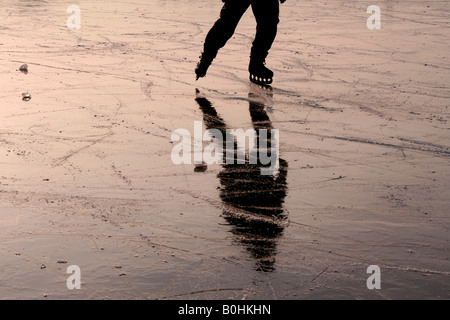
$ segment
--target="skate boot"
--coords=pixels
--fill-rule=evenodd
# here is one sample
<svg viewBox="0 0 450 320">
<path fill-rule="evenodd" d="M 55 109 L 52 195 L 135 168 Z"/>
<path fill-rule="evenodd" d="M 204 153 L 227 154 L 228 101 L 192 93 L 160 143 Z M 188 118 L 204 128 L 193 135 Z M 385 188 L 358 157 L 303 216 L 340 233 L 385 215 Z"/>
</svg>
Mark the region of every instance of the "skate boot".
<svg viewBox="0 0 450 320">
<path fill-rule="evenodd" d="M 196 80 L 206 75 L 208 69 L 215 57 L 215 55 L 211 54 L 205 54 L 204 51 L 200 57 L 199 56 L 200 60 L 195 69 L 196 76 Z"/>
<path fill-rule="evenodd" d="M 269 85 L 272 83 L 274 75 L 272 71 L 265 66 L 265 62 L 263 61 L 259 61 L 251 60 L 249 65 L 249 69 L 248 69 L 250 74 L 249 79 L 254 83 L 265 86 L 265 85 Z"/>
</svg>

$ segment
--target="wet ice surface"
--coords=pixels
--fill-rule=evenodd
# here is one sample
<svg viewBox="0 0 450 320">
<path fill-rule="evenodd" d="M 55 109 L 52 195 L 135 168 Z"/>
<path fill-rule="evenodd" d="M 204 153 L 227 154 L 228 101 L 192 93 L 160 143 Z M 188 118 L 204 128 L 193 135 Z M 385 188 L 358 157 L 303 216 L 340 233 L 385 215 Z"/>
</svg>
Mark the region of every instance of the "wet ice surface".
<svg viewBox="0 0 450 320">
<path fill-rule="evenodd" d="M 78 1 L 82 17 L 81 30 L 69 30 L 66 26 L 68 2 L 62 1 L 6 1 L 0 6 L 0 69 L 2 88 L 0 92 L 0 298 L 107 298 L 174 299 L 449 298 L 449 109 L 449 3 L 440 1 L 377 1 L 382 11 L 382 30 L 369 31 L 366 26 L 366 2 L 328 2 L 288 0 L 282 7 L 279 33 L 266 64 L 275 71 L 272 93 L 249 84 L 247 70 L 249 48 L 254 34 L 254 22 L 250 11 L 245 15 L 234 36 L 213 63 L 206 78 L 194 82 L 194 70 L 204 37 L 219 13 L 221 1 L 107 1 Z M 173 165 L 171 135 L 176 128 L 194 129 L 194 121 L 217 120 L 219 116 L 229 128 L 251 128 L 256 124 L 280 129 L 281 175 L 272 183 L 251 173 L 254 168 L 211 165 L 202 173 L 193 165 Z M 82 290 L 67 290 L 68 265 L 79 265 L 82 277 Z M 381 290 L 367 290 L 367 266 L 378 265 L 381 269 Z M 264 212 L 285 218 L 278 227 L 257 219 L 244 222 L 241 218 Z M 28 74 L 18 71 L 25 62 L 28 66 Z M 22 93 L 29 93 L 32 99 L 22 102 Z M 207 117 L 214 111 L 218 117 Z"/>
</svg>

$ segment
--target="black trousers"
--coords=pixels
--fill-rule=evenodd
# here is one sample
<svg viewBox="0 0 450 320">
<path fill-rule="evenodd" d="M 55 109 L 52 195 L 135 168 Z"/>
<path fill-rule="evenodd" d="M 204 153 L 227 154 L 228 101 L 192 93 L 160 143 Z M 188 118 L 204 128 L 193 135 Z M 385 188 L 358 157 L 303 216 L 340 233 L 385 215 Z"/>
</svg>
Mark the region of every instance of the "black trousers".
<svg viewBox="0 0 450 320">
<path fill-rule="evenodd" d="M 214 58 L 220 48 L 222 48 L 232 36 L 241 18 L 248 8 L 251 6 L 257 25 L 255 38 L 253 42 L 250 54 L 252 61 L 264 61 L 272 45 L 277 33 L 277 27 L 279 20 L 279 0 L 225 0 L 218 19 L 208 33 L 205 40 L 204 47 L 204 54 Z"/>
</svg>

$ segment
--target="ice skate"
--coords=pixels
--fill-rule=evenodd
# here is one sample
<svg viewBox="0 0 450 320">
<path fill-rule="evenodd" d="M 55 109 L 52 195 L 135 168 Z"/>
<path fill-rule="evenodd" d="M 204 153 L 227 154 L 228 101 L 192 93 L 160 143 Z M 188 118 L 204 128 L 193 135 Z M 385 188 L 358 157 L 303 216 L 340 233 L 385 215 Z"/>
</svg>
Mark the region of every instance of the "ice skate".
<svg viewBox="0 0 450 320">
<path fill-rule="evenodd" d="M 205 76 L 209 67 L 211 64 L 215 56 L 216 55 L 211 55 L 203 53 L 202 54 L 200 57 L 200 60 L 197 65 L 195 69 L 196 76 L 196 80 L 198 80 L 200 78 Z"/>
<path fill-rule="evenodd" d="M 250 75 L 249 77 L 250 81 L 259 85 L 266 86 L 270 85 L 272 83 L 274 74 L 271 70 L 266 67 L 264 61 L 258 62 L 251 61 L 249 65 L 249 71 Z"/>
</svg>

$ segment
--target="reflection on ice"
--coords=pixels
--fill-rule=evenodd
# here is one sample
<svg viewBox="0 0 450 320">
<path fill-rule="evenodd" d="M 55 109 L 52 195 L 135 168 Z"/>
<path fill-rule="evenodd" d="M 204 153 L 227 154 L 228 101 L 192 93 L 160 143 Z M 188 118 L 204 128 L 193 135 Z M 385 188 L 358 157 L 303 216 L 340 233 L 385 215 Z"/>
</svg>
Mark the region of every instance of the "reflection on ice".
<svg viewBox="0 0 450 320">
<path fill-rule="evenodd" d="M 255 163 L 250 163 L 248 154 L 244 164 L 237 164 L 237 161 L 229 161 L 222 165 L 223 169 L 218 175 L 221 185 L 221 198 L 225 206 L 223 211 L 225 218 L 233 227 L 232 232 L 236 238 L 246 249 L 256 261 L 256 270 L 261 271 L 274 271 L 274 267 L 276 251 L 276 240 L 282 233 L 284 229 L 284 222 L 287 217 L 284 211 L 283 205 L 287 187 L 286 178 L 288 165 L 285 160 L 279 159 L 278 171 L 273 175 L 265 175 L 261 174 L 262 165 L 260 160 Z M 196 100 L 203 113 L 203 120 L 208 130 L 218 130 L 225 134 L 228 128 L 225 122 L 219 115 L 209 100 L 203 97 L 197 97 Z M 257 148 L 259 149 L 260 140 L 258 136 L 262 130 L 272 131 L 272 124 L 263 106 L 249 101 L 249 109 L 254 129 L 256 133 Z M 224 142 L 223 152 L 226 157 L 227 150 L 226 142 Z M 238 148 L 234 147 L 234 158 L 238 157 Z M 266 146 L 269 150 L 272 143 L 270 137 Z"/>
</svg>

